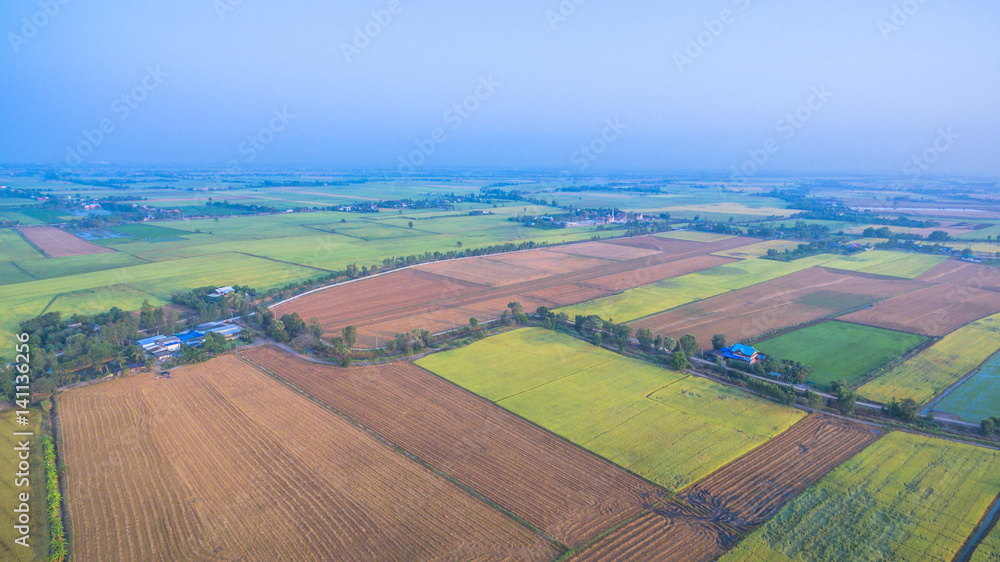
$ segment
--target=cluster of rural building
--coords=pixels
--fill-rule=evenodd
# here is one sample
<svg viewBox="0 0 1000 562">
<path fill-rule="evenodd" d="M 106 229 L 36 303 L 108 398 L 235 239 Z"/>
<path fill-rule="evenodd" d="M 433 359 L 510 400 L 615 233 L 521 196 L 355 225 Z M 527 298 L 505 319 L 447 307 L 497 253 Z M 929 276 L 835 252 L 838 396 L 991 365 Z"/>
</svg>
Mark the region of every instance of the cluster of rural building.
<svg viewBox="0 0 1000 562">
<path fill-rule="evenodd" d="M 194 330 L 188 330 L 171 335 L 159 335 L 139 340 L 135 343 L 143 348 L 146 352 L 161 361 L 174 356 L 181 350 L 182 346 L 199 347 L 204 341 L 207 335 L 213 333 L 217 334 L 228 340 L 236 339 L 242 331 L 242 327 L 226 322 L 209 322 L 197 325 Z"/>
</svg>

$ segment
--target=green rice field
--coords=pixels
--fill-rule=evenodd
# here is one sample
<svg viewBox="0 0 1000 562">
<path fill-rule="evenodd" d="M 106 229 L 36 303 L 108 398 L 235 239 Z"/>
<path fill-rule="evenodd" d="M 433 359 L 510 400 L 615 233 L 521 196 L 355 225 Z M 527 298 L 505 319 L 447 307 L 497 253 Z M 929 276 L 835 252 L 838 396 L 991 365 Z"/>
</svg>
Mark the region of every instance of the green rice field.
<svg viewBox="0 0 1000 562">
<path fill-rule="evenodd" d="M 943 256 L 873 250 L 849 256 L 839 257 L 823 264 L 824 267 L 880 275 L 914 279 L 947 259 Z"/>
<path fill-rule="evenodd" d="M 788 262 L 753 258 L 716 267 L 633 289 L 614 295 L 560 309 L 570 316 L 595 314 L 619 322 L 636 320 L 690 303 L 754 285 L 806 269 L 826 260 L 830 256 L 817 256 Z"/>
<path fill-rule="evenodd" d="M 976 368 L 1000 349 L 1000 315 L 995 315 L 969 324 L 950 334 L 919 354 L 881 376 L 862 386 L 857 390 L 861 396 L 881 402 L 887 402 L 894 398 L 901 400 L 909 397 L 920 403 L 926 403 Z"/>
<path fill-rule="evenodd" d="M 831 321 L 798 330 L 754 344 L 759 351 L 777 359 L 789 359 L 811 366 L 814 370 L 808 380 L 823 388 L 828 388 L 831 383 L 842 380 L 851 383 L 906 353 L 927 339 L 922 336 L 842 322 Z"/>
<path fill-rule="evenodd" d="M 765 524 L 746 538 L 722 560 L 727 561 L 760 560 L 766 561 L 917 560 L 952 560 L 1000 492 L 1000 452 L 979 447 L 894 431 L 836 469 L 818 483 L 794 498 Z"/>
<path fill-rule="evenodd" d="M 623 357 L 580 340 L 551 331 L 531 328 L 501 334 L 461 349 L 427 356 L 417 364 L 579 445 L 669 489 L 680 490 L 786 430 L 804 416 L 803 412 L 750 396 L 742 391 Z"/>
<path fill-rule="evenodd" d="M 977 423 L 987 418 L 1000 416 L 1000 355 L 996 355 L 983 364 L 975 375 L 950 392 L 944 399 L 934 405 L 935 411 L 948 413 L 960 416 L 963 420 Z"/>
<path fill-rule="evenodd" d="M 0 559 L 9 562 L 47 560 L 49 552 L 49 534 L 46 501 L 46 490 L 44 477 L 40 426 L 42 413 L 35 407 L 29 411 L 29 426 L 16 425 L 16 413 L 13 409 L 0 412 L 0 447 L 4 451 L 0 458 L 0 471 L 4 476 L 0 481 L 0 542 Z M 13 436 L 13 432 L 32 432 L 29 461 L 31 469 L 29 487 L 15 487 L 14 474 L 18 472 L 17 465 L 18 459 L 14 450 L 21 438 Z M 28 548 L 15 544 L 14 540 L 20 535 L 14 530 L 14 509 L 19 505 L 18 494 L 25 492 L 30 494 L 29 506 L 31 522 L 31 528 Z"/>
</svg>

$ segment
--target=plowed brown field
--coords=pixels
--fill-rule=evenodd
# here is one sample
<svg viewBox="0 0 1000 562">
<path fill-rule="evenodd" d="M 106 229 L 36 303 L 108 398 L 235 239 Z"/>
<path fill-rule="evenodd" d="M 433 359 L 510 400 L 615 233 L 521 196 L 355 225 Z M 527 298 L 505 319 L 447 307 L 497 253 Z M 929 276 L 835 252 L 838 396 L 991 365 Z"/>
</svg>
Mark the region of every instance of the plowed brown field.
<svg viewBox="0 0 1000 562">
<path fill-rule="evenodd" d="M 353 325 L 358 328 L 357 345 L 370 346 L 416 328 L 439 332 L 467 323 L 472 316 L 481 321 L 498 317 L 509 302 L 519 301 L 528 312 L 540 306 L 566 306 L 664 278 L 672 272 L 679 275 L 721 262 L 693 260 L 702 256 L 709 260 L 724 260 L 705 254 L 756 242 L 753 238 L 733 238 L 714 243 L 702 243 L 646 237 L 630 238 L 626 242 L 642 244 L 645 239 L 669 249 L 622 261 L 558 257 L 553 267 L 559 270 L 569 268 L 573 271 L 551 274 L 537 269 L 494 261 L 504 256 L 488 256 L 491 261 L 463 260 L 422 266 L 348 284 L 340 285 L 282 304 L 274 309 L 278 316 L 296 311 L 303 319 L 318 318 L 327 334 L 337 334 L 344 326 Z M 559 254 L 552 249 L 522 252 L 516 260 L 520 263 L 529 263 Z M 446 277 L 445 273 L 464 276 L 467 280 Z M 591 265 L 577 269 L 582 260 Z M 531 278 L 526 281 L 515 281 L 518 276 Z M 489 269 L 476 271 L 477 264 Z M 472 278 L 482 283 L 471 283 Z"/>
<path fill-rule="evenodd" d="M 635 322 L 634 326 L 677 338 L 685 334 L 691 334 L 704 344 L 711 341 L 713 334 L 725 334 L 731 343 L 763 335 L 790 326 L 794 326 L 853 309 L 924 287 L 924 283 L 910 280 L 860 275 L 846 272 L 835 272 L 821 268 L 811 268 L 754 286 L 691 304 Z"/>
<path fill-rule="evenodd" d="M 733 547 L 738 539 L 773 515 L 784 503 L 878 439 L 880 435 L 871 427 L 827 416 L 813 414 L 807 417 L 787 431 L 757 449 L 717 471 L 689 488 L 676 500 L 667 502 L 583 550 L 574 560 L 630 560 L 685 561 L 714 560 Z"/>
<path fill-rule="evenodd" d="M 551 250 L 554 252 L 607 259 L 619 261 L 644 257 L 657 254 L 660 250 L 647 249 L 634 247 L 624 247 L 618 244 L 612 244 L 601 242 L 590 242 L 588 243 L 576 244 L 554 248 Z"/>
<path fill-rule="evenodd" d="M 661 489 L 477 396 L 467 392 L 410 363 L 346 369 L 314 364 L 272 347 L 261 347 L 243 352 L 244 356 L 385 438 L 534 525 L 549 536 L 572 547 L 580 546 L 601 532 L 641 513 L 665 494 Z"/>
<path fill-rule="evenodd" d="M 681 498 L 695 508 L 719 516 L 729 524 L 742 528 L 760 525 L 790 499 L 845 461 L 849 459 L 880 438 L 882 433 L 873 427 L 819 414 L 813 414 L 805 418 L 790 429 L 752 452 L 722 468 L 686 490 Z"/>
<path fill-rule="evenodd" d="M 19 228 L 20 233 L 49 256 L 54 258 L 61 257 L 109 253 L 115 250 L 97 245 L 84 240 L 57 228 L 44 226 L 34 226 Z"/>
<path fill-rule="evenodd" d="M 485 290 L 486 286 L 441 276 L 414 268 L 334 287 L 302 297 L 279 306 L 274 311 L 278 316 L 297 311 L 303 319 L 318 318 L 323 325 L 335 324 L 341 318 L 359 320 L 370 314 L 389 309 L 413 307 L 420 313 L 438 310 L 434 303 L 457 296 Z"/>
<path fill-rule="evenodd" d="M 589 280 L 588 284 L 595 285 L 607 289 L 612 292 L 618 292 L 644 285 L 700 271 L 733 262 L 737 260 L 708 255 L 704 255 L 656 265 L 623 273 L 614 274 Z"/>
<path fill-rule="evenodd" d="M 967 324 L 988 316 L 1000 313 L 1000 292 L 978 289 L 952 282 L 930 287 L 877 303 L 872 307 L 841 317 L 840 320 L 895 330 L 931 336 L 943 336 Z"/>
<path fill-rule="evenodd" d="M 140 375 L 67 392 L 58 396 L 74 560 L 279 560 L 550 559 L 558 554 L 553 544 L 479 499 L 328 410 L 298 394 L 231 354 L 201 365 L 175 369 L 172 380 Z"/>
<path fill-rule="evenodd" d="M 698 255 L 728 250 L 751 244 L 762 242 L 763 240 L 738 237 L 734 237 L 711 243 L 689 241 L 651 236 L 641 236 L 643 237 L 628 238 L 612 240 L 606 243 L 631 248 L 639 248 L 655 250 L 672 254 Z"/>
</svg>

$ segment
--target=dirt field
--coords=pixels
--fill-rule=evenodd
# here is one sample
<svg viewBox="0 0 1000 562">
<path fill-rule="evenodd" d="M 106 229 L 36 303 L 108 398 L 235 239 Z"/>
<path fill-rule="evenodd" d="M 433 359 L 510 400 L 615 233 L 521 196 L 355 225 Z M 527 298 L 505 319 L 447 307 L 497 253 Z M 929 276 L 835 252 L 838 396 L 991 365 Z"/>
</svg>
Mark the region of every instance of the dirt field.
<svg viewBox="0 0 1000 562">
<path fill-rule="evenodd" d="M 648 249 L 632 247 L 624 247 L 618 244 L 612 244 L 601 242 L 591 242 L 554 248 L 550 251 L 554 252 L 614 260 L 618 261 L 623 260 L 639 258 L 657 254 L 659 250 Z"/>
<path fill-rule="evenodd" d="M 708 255 L 704 255 L 652 266 L 623 273 L 610 275 L 589 280 L 587 284 L 599 286 L 612 292 L 619 292 L 624 290 L 707 269 L 730 263 L 737 260 Z"/>
<path fill-rule="evenodd" d="M 485 290 L 486 286 L 458 280 L 415 269 L 409 269 L 357 282 L 336 286 L 295 300 L 275 308 L 274 313 L 279 316 L 297 311 L 304 320 L 318 318 L 323 325 L 336 324 L 337 329 L 352 321 L 359 323 L 369 314 L 398 308 L 415 307 L 421 312 L 436 310 L 434 303 L 448 298 Z"/>
<path fill-rule="evenodd" d="M 765 521 L 790 499 L 881 437 L 872 428 L 822 415 L 811 415 L 769 442 L 690 487 L 675 500 L 664 504 L 602 539 L 579 554 L 572 560 L 634 560 L 683 561 L 714 560 L 736 545 L 738 539 Z"/>
<path fill-rule="evenodd" d="M 956 283 L 967 287 L 987 290 L 1000 291 L 1000 270 L 994 267 L 955 260 L 948 260 L 936 266 L 919 277 L 918 280 L 929 283 Z"/>
<path fill-rule="evenodd" d="M 636 560 L 666 562 L 692 562 L 713 560 L 736 544 L 737 538 L 735 531 L 694 513 L 687 507 L 671 501 L 660 507 L 654 509 L 609 535 L 571 559 L 573 562 L 619 560 Z"/>
<path fill-rule="evenodd" d="M 698 302 L 635 322 L 637 328 L 648 328 L 656 333 L 670 335 L 676 339 L 685 334 L 693 334 L 703 346 L 707 346 L 714 334 L 724 334 L 731 343 L 767 334 L 779 329 L 808 322 L 870 304 L 874 302 L 921 288 L 926 284 L 910 280 L 868 276 L 817 268 L 812 268 L 744 289 Z"/>
<path fill-rule="evenodd" d="M 540 306 L 564 306 L 604 296 L 614 289 L 606 289 L 602 284 L 623 289 L 641 285 L 674 272 L 680 275 L 693 268 L 706 268 L 723 259 L 705 254 L 754 242 L 750 239 L 734 238 L 714 243 L 699 243 L 639 236 L 625 242 L 641 243 L 645 240 L 671 248 L 671 252 L 657 252 L 641 257 L 619 261 L 588 259 L 588 263 L 598 264 L 559 274 L 541 273 L 537 270 L 493 261 L 464 260 L 427 265 L 325 290 L 282 305 L 274 311 L 279 315 L 297 311 L 303 319 L 318 318 L 329 336 L 336 333 L 349 324 L 358 327 L 357 346 L 368 347 L 415 328 L 438 332 L 468 323 L 470 316 L 481 321 L 498 317 L 509 302 L 519 301 L 528 312 Z M 523 263 L 545 258 L 552 250 L 538 250 L 516 258 Z M 444 276 L 445 273 L 483 281 L 479 284 Z M 514 282 L 517 276 L 527 276 L 531 280 Z M 489 270 L 475 269 L 485 263 L 491 264 Z M 581 264 L 575 256 L 569 263 Z"/>
<path fill-rule="evenodd" d="M 328 559 L 550 559 L 558 554 L 552 544 L 519 523 L 329 411 L 304 398 L 231 354 L 201 365 L 174 369 L 172 380 L 140 375 L 70 391 L 58 397 L 74 560 L 154 560 L 207 559 L 229 560 Z"/>
<path fill-rule="evenodd" d="M 420 270 L 438 275 L 472 283 L 476 283 L 490 287 L 501 287 L 548 277 L 552 274 L 543 270 L 500 262 L 483 258 L 476 258 L 463 260 L 443 262 L 421 266 Z"/>
<path fill-rule="evenodd" d="M 843 316 L 839 320 L 878 327 L 930 336 L 942 336 L 976 320 L 1000 313 L 1000 292 L 973 288 L 956 282 L 951 282 L 933 286 L 877 303 L 873 307 Z"/>
<path fill-rule="evenodd" d="M 489 256 L 482 259 L 545 271 L 551 274 L 562 274 L 608 264 L 608 260 L 580 255 L 575 255 L 549 250 L 537 250 L 525 252 L 516 252 Z"/>
<path fill-rule="evenodd" d="M 706 243 L 665 238 L 653 236 L 644 236 L 640 237 L 612 240 L 607 243 L 632 248 L 641 248 L 660 251 L 672 254 L 680 254 L 697 255 L 724 251 L 761 242 L 763 240 L 748 238 L 734 237 L 719 241 Z"/>
<path fill-rule="evenodd" d="M 26 238 L 52 258 L 108 253 L 113 253 L 113 249 L 96 245 L 54 227 L 40 226 L 24 227 L 18 229 Z"/>
<path fill-rule="evenodd" d="M 742 528 L 760 525 L 769 518 L 787 501 L 882 436 L 875 428 L 819 414 L 814 414 L 807 417 L 787 431 L 756 450 L 721 469 L 686 490 L 681 498 L 696 509 L 718 513 L 727 513 L 725 520 Z"/>
<path fill-rule="evenodd" d="M 286 380 L 531 523 L 556 540 L 575 548 L 602 532 L 638 514 L 658 500 L 665 492 L 641 479 L 408 362 L 375 367 L 343 369 L 313 364 L 269 346 L 245 351 L 243 355 Z"/>
</svg>

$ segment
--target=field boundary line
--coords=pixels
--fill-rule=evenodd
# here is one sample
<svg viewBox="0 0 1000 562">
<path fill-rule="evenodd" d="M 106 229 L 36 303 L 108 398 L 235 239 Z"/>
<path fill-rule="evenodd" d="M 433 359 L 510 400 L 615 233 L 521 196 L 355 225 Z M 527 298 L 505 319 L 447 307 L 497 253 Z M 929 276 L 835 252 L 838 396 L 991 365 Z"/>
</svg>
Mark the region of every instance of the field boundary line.
<svg viewBox="0 0 1000 562">
<path fill-rule="evenodd" d="M 326 403 L 293 384 L 276 373 L 256 363 L 238 352 L 233 354 L 246 364 L 268 376 L 273 378 L 286 387 L 322 408 L 336 415 L 364 433 L 375 439 L 394 452 L 423 467 L 434 474 L 455 486 L 467 494 L 489 506 L 547 541 L 557 549 L 564 553 L 569 550 L 569 546 L 555 539 L 523 518 L 446 473 L 384 436 L 336 408 Z"/>
<path fill-rule="evenodd" d="M 285 261 L 270 257 L 251 254 L 246 252 L 235 251 L 231 253 L 267 260 L 274 262 L 306 268 L 327 273 L 335 273 L 333 271 L 311 266 Z"/>
<path fill-rule="evenodd" d="M 52 257 L 27 237 L 22 231 L 20 227 L 12 229 L 19 234 L 19 236 L 33 248 L 41 254 L 44 259 L 52 259 Z M 46 226 L 44 225 L 38 225 L 41 226 Z"/>
<path fill-rule="evenodd" d="M 301 227 L 321 232 L 325 234 L 337 236 L 338 235 L 359 240 L 364 242 L 368 242 L 370 240 L 360 237 L 333 231 L 320 229 L 309 225 L 304 224 L 300 224 Z"/>
<path fill-rule="evenodd" d="M 600 366 L 620 360 L 617 358 L 597 363 L 555 379 L 550 380 L 538 385 L 520 391 L 508 396 L 500 398 L 494 402 L 498 404 L 502 401 L 543 387 L 548 385 L 573 376 Z"/>
<path fill-rule="evenodd" d="M 595 452 L 585 448 L 543 426 L 536 423 L 496 403 L 421 366 L 411 362 L 413 366 L 419 368 L 476 399 L 498 408 L 551 435 L 559 440 L 601 460 L 615 468 L 633 476 L 662 491 L 664 497 L 673 497 L 675 493 L 656 483 L 626 468 Z"/>
<path fill-rule="evenodd" d="M 23 268 L 15 262 L 13 261 L 8 262 L 18 270 L 24 273 L 30 277 L 34 280 L 39 280 L 41 279 L 37 277 L 28 271 Z"/>
</svg>

